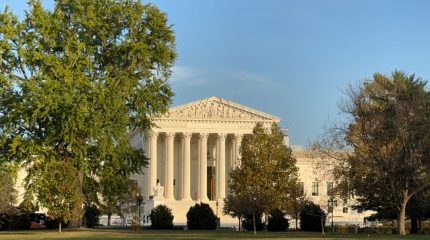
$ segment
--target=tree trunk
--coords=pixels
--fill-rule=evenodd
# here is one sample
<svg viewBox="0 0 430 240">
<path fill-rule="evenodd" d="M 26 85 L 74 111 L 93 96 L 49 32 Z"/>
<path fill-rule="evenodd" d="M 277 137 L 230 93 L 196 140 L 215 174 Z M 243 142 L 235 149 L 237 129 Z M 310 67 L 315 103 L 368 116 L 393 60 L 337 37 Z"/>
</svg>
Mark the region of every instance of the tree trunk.
<svg viewBox="0 0 430 240">
<path fill-rule="evenodd" d="M 59 226 L 58 231 L 60 234 L 62 231 L 62 227 L 61 229 L 62 224 L 60 220 L 59 222 Z"/>
<path fill-rule="evenodd" d="M 324 222 L 323 217 L 322 215 L 320 219 L 321 223 L 322 231 L 322 235 L 325 235 Z"/>
<path fill-rule="evenodd" d="M 264 227 L 264 231 L 267 231 L 268 221 L 268 214 L 264 213 L 264 220 L 265 218 Z"/>
<path fill-rule="evenodd" d="M 402 204 L 401 204 L 399 213 L 398 226 L 399 226 L 398 230 L 399 235 L 403 236 L 406 235 L 405 224 L 406 216 L 405 211 L 407 203 L 407 200 L 403 200 Z"/>
<path fill-rule="evenodd" d="M 241 231 L 241 216 L 238 217 L 239 221 L 239 228 L 238 229 L 240 233 Z"/>
<path fill-rule="evenodd" d="M 253 211 L 253 226 L 254 234 L 256 234 L 256 225 L 255 218 L 255 214 Z"/>
<path fill-rule="evenodd" d="M 295 221 L 295 227 L 297 231 L 298 228 L 298 219 L 296 216 Z"/>
<path fill-rule="evenodd" d="M 108 213 L 107 216 L 108 216 L 107 225 L 109 228 L 111 225 L 111 217 L 112 213 Z"/>
</svg>

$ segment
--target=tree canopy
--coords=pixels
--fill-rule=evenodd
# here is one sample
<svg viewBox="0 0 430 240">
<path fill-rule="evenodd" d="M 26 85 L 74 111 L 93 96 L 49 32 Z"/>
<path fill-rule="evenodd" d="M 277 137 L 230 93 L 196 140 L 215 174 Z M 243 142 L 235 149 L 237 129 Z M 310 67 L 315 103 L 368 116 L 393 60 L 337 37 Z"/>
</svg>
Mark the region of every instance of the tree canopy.
<svg viewBox="0 0 430 240">
<path fill-rule="evenodd" d="M 127 175 L 140 172 L 147 163 L 145 155 L 130 146 L 128 134 L 135 129 L 140 129 L 143 133 L 151 127 L 151 119 L 167 111 L 173 94 L 167 80 L 171 74 L 170 69 L 176 57 L 174 34 L 165 14 L 152 4 L 143 4 L 139 1 L 69 0 L 56 0 L 52 10 L 45 10 L 39 0 L 29 0 L 28 4 L 29 8 L 25 17 L 20 21 L 7 7 L 0 15 L 0 161 L 4 162 L 13 161 L 23 163 L 28 171 L 27 186 L 39 185 L 38 177 L 48 174 L 48 168 L 40 167 L 48 163 L 75 168 L 81 191 L 84 178 L 102 177 L 106 175 Z M 50 184 L 61 186 L 60 179 L 53 179 Z M 41 193 L 43 188 L 52 186 L 41 185 L 34 188 Z M 38 196 L 41 203 L 47 203 L 44 194 Z"/>
<path fill-rule="evenodd" d="M 240 150 L 241 155 L 240 166 L 231 172 L 229 186 L 230 191 L 225 201 L 225 207 L 224 212 L 237 216 L 245 214 L 254 214 L 257 212 L 263 212 L 268 213 L 273 209 L 283 206 L 296 187 L 298 169 L 295 165 L 296 160 L 292 156 L 291 150 L 287 146 L 282 143 L 283 136 L 280 128 L 274 123 L 269 130 L 264 128 L 262 124 L 257 124 L 251 135 L 244 136 Z"/>
<path fill-rule="evenodd" d="M 429 94 L 425 87 L 427 83 L 419 78 L 400 71 L 395 71 L 389 76 L 376 73 L 372 79 L 364 81 L 358 88 L 351 88 L 348 93 L 349 98 L 345 105 L 343 110 L 349 117 L 349 121 L 345 126 L 340 128 L 331 135 L 335 138 L 340 136 L 348 148 L 348 153 L 341 160 L 338 171 L 342 180 L 340 185 L 356 196 L 362 207 L 376 211 L 393 208 L 397 211 L 400 235 L 405 235 L 405 211 L 407 203 L 412 197 L 430 186 L 430 119 L 430 101 Z"/>
</svg>

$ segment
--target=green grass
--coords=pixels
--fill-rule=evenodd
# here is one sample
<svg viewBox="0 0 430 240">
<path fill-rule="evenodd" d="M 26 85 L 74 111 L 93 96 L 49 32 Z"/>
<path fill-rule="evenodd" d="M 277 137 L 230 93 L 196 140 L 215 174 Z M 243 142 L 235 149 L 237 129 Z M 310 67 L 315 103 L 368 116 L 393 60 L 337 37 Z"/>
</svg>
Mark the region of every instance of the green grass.
<svg viewBox="0 0 430 240">
<path fill-rule="evenodd" d="M 242 233 L 224 230 L 216 231 L 188 231 L 174 230 L 170 231 L 162 230 L 143 230 L 136 232 L 129 230 L 121 230 L 84 229 L 80 230 L 66 230 L 60 234 L 58 232 L 50 230 L 26 231 L 6 231 L 0 232 L 0 240 L 7 239 L 21 239 L 25 240 L 48 239 L 101 239 L 105 240 L 114 239 L 156 239 L 189 239 L 193 240 L 214 239 L 316 239 L 326 240 L 335 239 L 377 239 L 381 240 L 386 239 L 430 239 L 430 235 L 410 235 L 402 237 L 395 235 L 384 235 L 350 234 L 343 234 L 331 235 L 330 233 L 323 236 L 319 233 L 299 232 L 287 232 L 283 233 L 263 232 L 258 232 L 256 236 L 251 232 Z"/>
</svg>

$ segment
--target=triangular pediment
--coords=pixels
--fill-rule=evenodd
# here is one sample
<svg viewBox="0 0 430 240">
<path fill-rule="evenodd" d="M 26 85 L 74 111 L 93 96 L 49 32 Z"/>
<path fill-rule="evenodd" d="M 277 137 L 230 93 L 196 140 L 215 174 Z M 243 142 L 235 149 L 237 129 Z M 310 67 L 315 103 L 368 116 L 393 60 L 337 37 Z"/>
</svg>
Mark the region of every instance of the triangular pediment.
<svg viewBox="0 0 430 240">
<path fill-rule="evenodd" d="M 280 119 L 272 115 L 252 109 L 247 107 L 219 97 L 211 97 L 196 101 L 186 104 L 177 106 L 169 109 L 169 111 L 164 118 L 182 119 L 218 119 L 241 120 L 266 121 L 273 122 L 279 122 Z"/>
</svg>

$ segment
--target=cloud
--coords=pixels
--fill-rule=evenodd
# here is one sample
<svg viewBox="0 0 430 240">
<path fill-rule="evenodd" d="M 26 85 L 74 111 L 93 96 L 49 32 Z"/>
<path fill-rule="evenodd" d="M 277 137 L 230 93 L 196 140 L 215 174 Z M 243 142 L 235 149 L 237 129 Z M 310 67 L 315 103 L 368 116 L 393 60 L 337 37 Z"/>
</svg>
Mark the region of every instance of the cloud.
<svg viewBox="0 0 430 240">
<path fill-rule="evenodd" d="M 173 71 L 171 79 L 172 83 L 177 83 L 193 85 L 203 85 L 209 83 L 209 79 L 208 79 L 206 71 L 202 69 L 190 67 L 178 66 L 173 66 L 171 70 Z"/>
<path fill-rule="evenodd" d="M 231 71 L 228 73 L 229 77 L 230 77 L 237 80 L 250 82 L 261 83 L 265 83 L 270 82 L 270 80 L 267 76 L 250 72 L 246 70 L 233 70 L 235 71 Z"/>
</svg>

